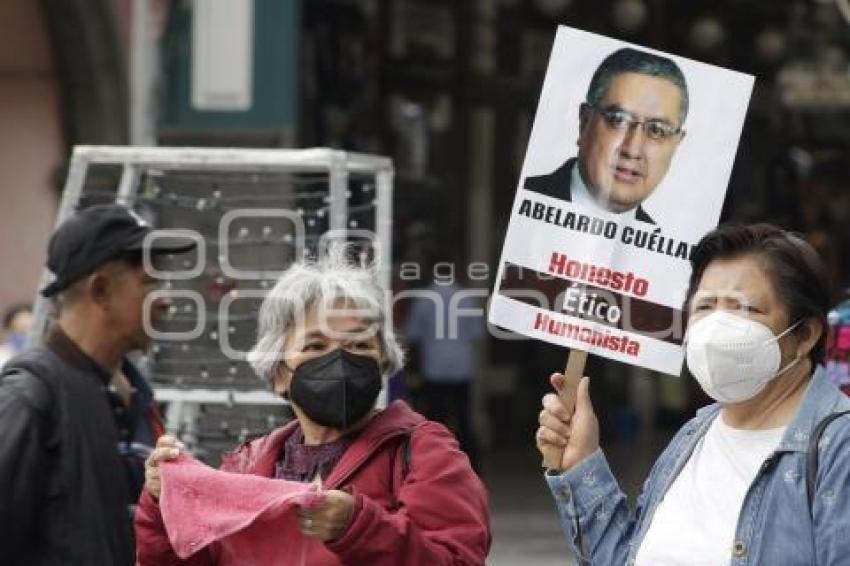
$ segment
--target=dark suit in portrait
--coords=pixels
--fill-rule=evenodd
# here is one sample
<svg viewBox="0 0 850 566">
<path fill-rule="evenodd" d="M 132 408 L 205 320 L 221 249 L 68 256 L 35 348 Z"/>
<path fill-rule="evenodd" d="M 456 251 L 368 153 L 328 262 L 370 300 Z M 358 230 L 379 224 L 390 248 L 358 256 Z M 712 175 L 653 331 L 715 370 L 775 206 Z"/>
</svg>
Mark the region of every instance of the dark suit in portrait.
<svg viewBox="0 0 850 566">
<path fill-rule="evenodd" d="M 576 163 L 576 158 L 570 158 L 553 172 L 548 174 L 526 178 L 524 184 L 524 189 L 551 197 L 570 202 L 572 201 L 571 194 L 571 180 L 573 168 Z M 636 219 L 645 223 L 655 224 L 655 222 L 639 204 L 636 211 Z"/>
</svg>

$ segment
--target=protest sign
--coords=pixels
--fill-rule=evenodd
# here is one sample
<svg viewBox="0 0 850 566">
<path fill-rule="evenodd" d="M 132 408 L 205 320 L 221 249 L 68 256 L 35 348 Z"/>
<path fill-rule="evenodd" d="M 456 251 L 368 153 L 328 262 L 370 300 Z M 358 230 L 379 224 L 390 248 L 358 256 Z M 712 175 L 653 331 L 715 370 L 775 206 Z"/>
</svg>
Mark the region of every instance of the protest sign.
<svg viewBox="0 0 850 566">
<path fill-rule="evenodd" d="M 558 28 L 517 189 L 488 314 L 489 322 L 527 336 L 670 374 L 679 374 L 683 360 L 683 302 L 690 273 L 689 257 L 697 241 L 718 223 L 753 83 L 751 76 L 566 27 Z"/>
</svg>

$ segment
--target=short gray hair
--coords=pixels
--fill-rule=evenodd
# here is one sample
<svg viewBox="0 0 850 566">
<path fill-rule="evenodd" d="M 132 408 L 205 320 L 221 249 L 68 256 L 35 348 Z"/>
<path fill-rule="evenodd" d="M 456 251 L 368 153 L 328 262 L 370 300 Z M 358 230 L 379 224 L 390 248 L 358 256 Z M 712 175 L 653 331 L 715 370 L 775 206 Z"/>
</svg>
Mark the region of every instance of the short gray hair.
<svg viewBox="0 0 850 566">
<path fill-rule="evenodd" d="M 259 310 L 257 342 L 246 358 L 258 376 L 266 380 L 272 380 L 278 371 L 283 358 L 284 339 L 294 330 L 299 318 L 316 305 L 329 305 L 341 300 L 354 305 L 358 312 L 365 312 L 370 323 L 376 324 L 381 355 L 380 366 L 383 375 L 387 376 L 400 369 L 403 363 L 403 353 L 393 331 L 391 317 L 387 315 L 387 297 L 378 282 L 374 269 L 356 265 L 347 259 L 349 248 L 344 246 L 332 246 L 325 255 L 316 260 L 306 260 L 294 263 L 284 272 L 264 300 Z"/>
</svg>

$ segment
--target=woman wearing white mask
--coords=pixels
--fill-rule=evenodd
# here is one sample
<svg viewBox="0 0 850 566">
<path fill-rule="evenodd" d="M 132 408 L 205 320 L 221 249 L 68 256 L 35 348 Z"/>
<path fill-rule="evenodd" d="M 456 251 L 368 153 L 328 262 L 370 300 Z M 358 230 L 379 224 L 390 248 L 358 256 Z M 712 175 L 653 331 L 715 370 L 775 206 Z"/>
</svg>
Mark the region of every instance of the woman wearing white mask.
<svg viewBox="0 0 850 566">
<path fill-rule="evenodd" d="M 850 419 L 850 401 L 825 379 L 822 367 L 829 296 L 822 264 L 813 249 L 800 238 L 771 225 L 723 226 L 705 236 L 692 255 L 693 270 L 685 307 L 690 316 L 685 342 L 688 367 L 705 392 L 718 402 L 702 409 L 678 432 L 653 467 L 633 512 L 599 448 L 599 427 L 589 398 L 587 377 L 580 382 L 575 412 L 570 415 L 554 393 L 544 397 L 536 443 L 541 451 L 555 445 L 565 450 L 559 468 L 547 470 L 546 478 L 554 495 L 567 539 L 583 563 L 610 565 L 773 565 L 847 564 L 850 559 Z M 555 388 L 562 386 L 563 376 L 555 373 L 550 380 Z"/>
</svg>

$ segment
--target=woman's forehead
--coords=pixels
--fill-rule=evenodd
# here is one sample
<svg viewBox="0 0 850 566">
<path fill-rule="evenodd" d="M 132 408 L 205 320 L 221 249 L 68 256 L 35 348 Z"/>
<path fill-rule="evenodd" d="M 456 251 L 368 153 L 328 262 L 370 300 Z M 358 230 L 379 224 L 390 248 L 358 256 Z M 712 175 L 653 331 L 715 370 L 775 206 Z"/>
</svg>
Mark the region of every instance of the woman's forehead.
<svg viewBox="0 0 850 566">
<path fill-rule="evenodd" d="M 706 296 L 732 296 L 737 294 L 752 300 L 770 300 L 774 298 L 775 294 L 770 276 L 761 259 L 751 256 L 743 256 L 736 258 L 715 260 L 709 263 L 702 275 L 695 297 Z"/>
<path fill-rule="evenodd" d="M 356 303 L 352 300 L 344 299 L 335 299 L 331 301 L 318 302 L 310 306 L 307 311 L 307 322 L 311 322 L 332 321 L 336 323 L 355 324 L 362 324 L 367 325 L 375 319 L 375 310 L 368 305 Z"/>
<path fill-rule="evenodd" d="M 372 326 L 371 320 L 361 316 L 331 313 L 326 315 L 318 315 L 314 317 L 310 317 L 301 328 L 303 334 L 312 334 L 328 329 L 340 332 L 355 332 L 367 329 Z"/>
<path fill-rule="evenodd" d="M 373 327 L 375 318 L 372 310 L 351 304 L 340 303 L 325 305 L 320 303 L 312 306 L 305 312 L 301 321 L 296 318 L 292 333 L 299 336 L 336 334 L 343 333 L 360 333 Z"/>
</svg>

